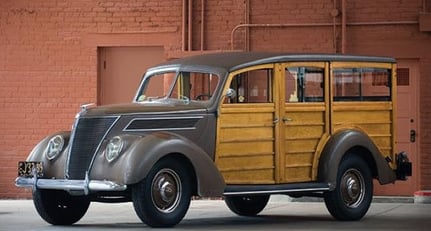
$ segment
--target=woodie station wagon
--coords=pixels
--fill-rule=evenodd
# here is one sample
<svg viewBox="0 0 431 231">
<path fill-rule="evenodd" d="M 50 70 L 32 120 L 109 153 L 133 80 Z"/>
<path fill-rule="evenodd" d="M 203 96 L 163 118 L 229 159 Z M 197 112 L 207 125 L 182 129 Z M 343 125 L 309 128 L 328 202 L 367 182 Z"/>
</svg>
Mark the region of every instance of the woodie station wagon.
<svg viewBox="0 0 431 231">
<path fill-rule="evenodd" d="M 389 184 L 411 175 L 411 165 L 405 153 L 395 150 L 396 112 L 396 64 L 393 58 L 320 54 L 290 54 L 247 52 L 233 52 L 202 55 L 174 60 L 149 69 L 145 75 L 132 103 L 106 106 L 83 105 L 70 131 L 58 132 L 43 139 L 32 151 L 26 161 L 20 162 L 16 185 L 20 187 L 32 187 L 34 204 L 40 216 L 49 223 L 56 225 L 70 225 L 82 219 L 92 201 L 103 202 L 133 202 L 136 213 L 145 224 L 154 227 L 168 227 L 178 224 L 187 212 L 192 196 L 211 197 L 223 197 L 230 210 L 239 215 L 253 216 L 262 211 L 273 194 L 323 197 L 329 211 L 337 220 L 359 220 L 366 214 L 373 196 L 373 178 L 382 184 Z"/>
</svg>

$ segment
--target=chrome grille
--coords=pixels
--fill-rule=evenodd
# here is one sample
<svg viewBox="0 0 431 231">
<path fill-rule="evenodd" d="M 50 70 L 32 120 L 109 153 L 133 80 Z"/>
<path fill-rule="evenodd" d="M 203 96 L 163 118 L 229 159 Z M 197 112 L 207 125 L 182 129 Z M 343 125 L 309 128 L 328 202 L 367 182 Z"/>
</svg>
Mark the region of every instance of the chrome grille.
<svg viewBox="0 0 431 231">
<path fill-rule="evenodd" d="M 118 117 L 105 117 L 103 118 L 79 118 L 74 131 L 71 143 L 71 148 L 69 154 L 67 173 L 69 179 L 84 179 L 86 172 L 89 168 L 93 158 L 97 151 L 99 146 L 106 134 L 114 123 Z"/>
</svg>

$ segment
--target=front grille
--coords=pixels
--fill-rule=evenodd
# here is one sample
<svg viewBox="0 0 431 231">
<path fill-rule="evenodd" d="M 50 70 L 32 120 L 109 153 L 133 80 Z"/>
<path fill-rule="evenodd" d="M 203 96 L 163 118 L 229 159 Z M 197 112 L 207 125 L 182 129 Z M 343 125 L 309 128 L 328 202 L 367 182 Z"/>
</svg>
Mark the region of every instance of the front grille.
<svg viewBox="0 0 431 231">
<path fill-rule="evenodd" d="M 79 118 L 75 128 L 69 154 L 68 165 L 67 171 L 69 179 L 85 179 L 85 173 L 89 168 L 93 158 L 99 146 L 106 134 L 117 118 L 115 117 L 107 117 L 103 118 Z"/>
</svg>

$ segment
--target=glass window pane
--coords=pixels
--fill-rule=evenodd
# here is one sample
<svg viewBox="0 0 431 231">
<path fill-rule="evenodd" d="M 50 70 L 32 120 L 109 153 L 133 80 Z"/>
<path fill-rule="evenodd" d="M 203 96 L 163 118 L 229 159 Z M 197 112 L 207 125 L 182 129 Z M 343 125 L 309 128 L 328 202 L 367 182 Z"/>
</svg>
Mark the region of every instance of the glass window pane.
<svg viewBox="0 0 431 231">
<path fill-rule="evenodd" d="M 290 67 L 286 69 L 286 79 L 285 83 L 286 95 L 286 102 L 324 102 L 324 68 L 306 67 Z"/>
<path fill-rule="evenodd" d="M 334 101 L 386 101 L 390 100 L 391 92 L 390 93 L 391 79 L 391 72 L 389 69 L 377 68 L 339 68 L 334 70 L 333 74 L 334 78 Z"/>
<path fill-rule="evenodd" d="M 188 99 L 193 100 L 206 101 L 210 100 L 214 93 L 218 85 L 219 81 L 219 76 L 209 73 L 185 72 L 181 72 L 178 77 L 173 88 L 170 98 L 181 99 Z"/>
<path fill-rule="evenodd" d="M 272 102 L 272 95 L 271 91 L 273 70 L 271 69 L 256 69 L 258 70 L 253 70 L 236 75 L 233 79 L 231 83 L 230 88 L 235 92 L 234 96 L 230 97 L 226 103 L 267 103 Z"/>
</svg>

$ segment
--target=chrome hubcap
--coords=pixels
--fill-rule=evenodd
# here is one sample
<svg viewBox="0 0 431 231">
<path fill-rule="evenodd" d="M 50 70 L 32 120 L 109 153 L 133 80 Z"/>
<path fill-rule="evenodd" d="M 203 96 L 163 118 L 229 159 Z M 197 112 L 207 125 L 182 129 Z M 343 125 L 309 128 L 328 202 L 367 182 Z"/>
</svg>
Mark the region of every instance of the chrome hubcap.
<svg viewBox="0 0 431 231">
<path fill-rule="evenodd" d="M 359 206 L 362 202 L 364 198 L 365 192 L 365 188 L 364 179 L 361 173 L 361 172 L 356 169 L 348 169 L 344 174 L 341 179 L 341 182 L 340 186 L 342 198 L 346 206 L 350 207 L 351 208 L 355 208 Z"/>
<path fill-rule="evenodd" d="M 182 190 L 181 182 L 179 177 L 177 173 L 170 169 L 161 169 L 155 176 L 152 183 L 152 199 L 153 203 L 158 210 L 164 213 L 168 213 L 173 211 L 177 207 L 179 203 Z"/>
</svg>

